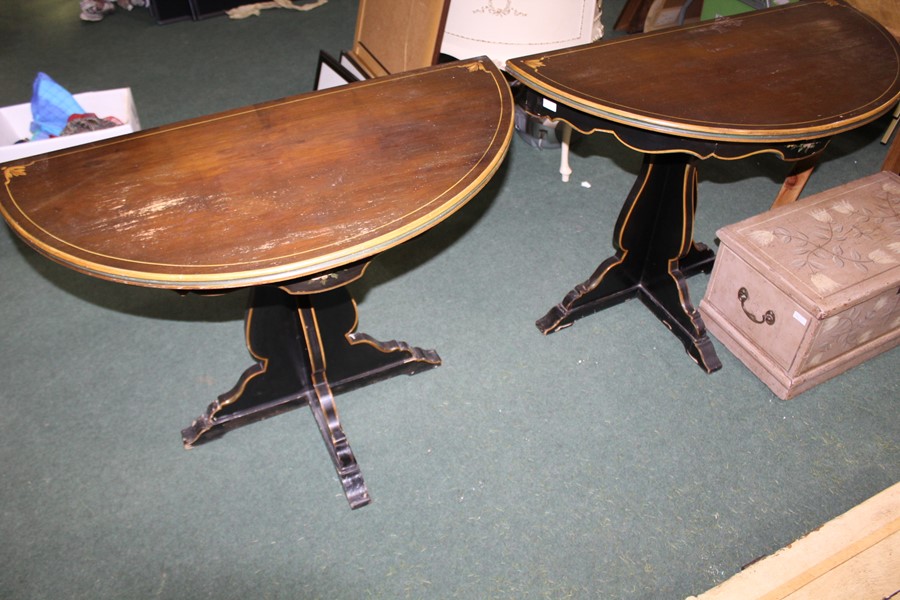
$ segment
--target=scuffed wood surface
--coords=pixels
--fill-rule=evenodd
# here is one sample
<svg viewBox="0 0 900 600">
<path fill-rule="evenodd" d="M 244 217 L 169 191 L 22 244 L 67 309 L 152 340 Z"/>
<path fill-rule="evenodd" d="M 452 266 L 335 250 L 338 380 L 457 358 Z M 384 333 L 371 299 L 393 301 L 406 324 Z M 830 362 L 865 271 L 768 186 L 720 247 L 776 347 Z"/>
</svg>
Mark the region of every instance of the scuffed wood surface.
<svg viewBox="0 0 900 600">
<path fill-rule="evenodd" d="M 791 141 L 830 136 L 870 121 L 892 109 L 900 97 L 900 45 L 890 33 L 871 18 L 838 0 L 816 0 L 742 14 L 689 26 L 674 28 L 510 60 L 507 68 L 512 75 L 549 98 L 595 116 L 659 132 L 703 139 L 730 141 Z"/>
<path fill-rule="evenodd" d="M 434 226 L 469 201 L 499 166 L 511 140 L 513 113 L 511 93 L 502 73 L 487 59 L 479 59 L 444 65 L 284 99 L 132 134 L 111 140 L 9 163 L 3 167 L 5 193 L 0 194 L 0 210 L 16 232 L 40 252 L 74 269 L 103 278 L 140 285 L 182 289 L 218 289 L 274 282 L 326 272 L 377 254 Z"/>
</svg>

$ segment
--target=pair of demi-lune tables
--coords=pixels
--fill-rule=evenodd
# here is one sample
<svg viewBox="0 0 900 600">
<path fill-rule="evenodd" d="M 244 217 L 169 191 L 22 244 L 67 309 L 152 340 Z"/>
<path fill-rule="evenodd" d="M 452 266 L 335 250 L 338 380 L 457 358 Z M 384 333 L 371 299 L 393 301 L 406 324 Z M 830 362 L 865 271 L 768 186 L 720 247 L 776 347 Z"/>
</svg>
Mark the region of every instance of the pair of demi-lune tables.
<svg viewBox="0 0 900 600">
<path fill-rule="evenodd" d="M 310 406 L 352 508 L 366 505 L 371 498 L 338 416 L 333 394 L 398 374 L 412 374 L 441 364 L 437 353 L 394 341 L 382 342 L 356 331 L 358 310 L 347 288 L 377 255 L 434 227 L 472 199 L 499 168 L 513 133 L 513 95 L 507 77 L 488 59 L 479 57 L 269 102 L 4 164 L 0 210 L 10 227 L 36 251 L 78 272 L 127 284 L 204 294 L 252 287 L 244 332 L 253 364 L 181 434 L 186 447 L 201 443 L 232 427 L 301 405 Z M 682 340 L 690 356 L 709 373 L 721 367 L 700 317 L 689 299 L 685 276 L 711 268 L 713 252 L 692 238 L 699 159 L 737 159 L 767 151 L 789 161 L 807 161 L 822 152 L 830 137 L 877 119 L 900 100 L 900 46 L 885 28 L 837 0 L 810 0 L 774 9 L 511 60 L 506 66 L 530 113 L 560 120 L 583 133 L 608 132 L 646 158 L 614 228 L 614 254 L 536 323 L 544 334 L 559 330 L 581 316 L 637 296 Z"/>
</svg>

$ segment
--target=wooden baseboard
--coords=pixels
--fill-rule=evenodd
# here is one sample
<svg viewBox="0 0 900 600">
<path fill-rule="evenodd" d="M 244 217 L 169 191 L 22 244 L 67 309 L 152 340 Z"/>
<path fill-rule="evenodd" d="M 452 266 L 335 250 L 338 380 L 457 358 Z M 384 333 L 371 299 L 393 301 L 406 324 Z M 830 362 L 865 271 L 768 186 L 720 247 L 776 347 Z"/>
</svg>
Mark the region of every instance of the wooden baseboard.
<svg viewBox="0 0 900 600">
<path fill-rule="evenodd" d="M 857 506 L 792 544 L 753 564 L 720 585 L 690 600 L 846 600 L 880 600 L 900 598 L 900 482 Z"/>
</svg>

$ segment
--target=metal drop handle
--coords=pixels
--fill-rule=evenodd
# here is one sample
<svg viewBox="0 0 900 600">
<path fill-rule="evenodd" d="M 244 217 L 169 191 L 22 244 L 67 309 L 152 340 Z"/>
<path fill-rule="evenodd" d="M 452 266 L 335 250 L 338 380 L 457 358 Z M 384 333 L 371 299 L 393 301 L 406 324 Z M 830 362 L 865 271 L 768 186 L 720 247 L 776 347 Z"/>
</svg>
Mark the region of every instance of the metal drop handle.
<svg viewBox="0 0 900 600">
<path fill-rule="evenodd" d="M 744 313 L 752 322 L 760 324 L 765 323 L 772 326 L 775 322 L 776 317 L 774 311 L 768 310 L 765 312 L 762 318 L 757 318 L 755 314 L 747 310 L 745 304 L 749 297 L 749 293 L 745 287 L 741 287 L 738 291 L 738 298 L 741 304 L 742 309 Z"/>
</svg>

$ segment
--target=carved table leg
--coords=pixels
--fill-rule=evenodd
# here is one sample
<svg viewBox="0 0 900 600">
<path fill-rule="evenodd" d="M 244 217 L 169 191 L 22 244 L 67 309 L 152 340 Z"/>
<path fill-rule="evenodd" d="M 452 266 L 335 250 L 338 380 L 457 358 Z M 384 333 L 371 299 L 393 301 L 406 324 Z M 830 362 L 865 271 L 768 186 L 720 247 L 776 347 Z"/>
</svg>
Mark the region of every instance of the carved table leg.
<svg viewBox="0 0 900 600">
<path fill-rule="evenodd" d="M 245 371 L 234 388 L 222 395 L 182 433 L 184 445 L 188 447 L 208 441 L 232 428 L 300 406 L 308 404 L 316 420 L 352 508 L 363 506 L 370 501 L 360 471 L 340 424 L 333 394 L 402 373 L 410 375 L 440 364 L 440 357 L 433 351 L 411 347 L 401 342 L 379 342 L 364 334 L 356 333 L 357 315 L 355 304 L 344 286 L 321 291 L 300 291 L 286 287 L 263 286 L 254 288 L 245 320 L 245 332 L 248 350 L 256 363 Z"/>
<path fill-rule="evenodd" d="M 588 280 L 575 287 L 564 299 L 536 323 L 544 334 L 552 333 L 570 325 L 579 318 L 637 296 L 681 340 L 690 356 L 707 372 L 718 370 L 721 364 L 709 339 L 699 313 L 691 303 L 685 278 L 687 273 L 711 270 L 714 253 L 703 245 L 693 242 L 693 221 L 696 208 L 697 173 L 693 157 L 687 154 L 647 154 L 637 179 L 620 213 L 615 229 L 613 243 L 616 253 L 601 264 Z"/>
</svg>

